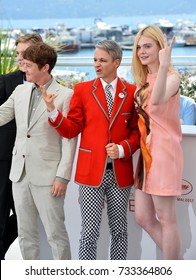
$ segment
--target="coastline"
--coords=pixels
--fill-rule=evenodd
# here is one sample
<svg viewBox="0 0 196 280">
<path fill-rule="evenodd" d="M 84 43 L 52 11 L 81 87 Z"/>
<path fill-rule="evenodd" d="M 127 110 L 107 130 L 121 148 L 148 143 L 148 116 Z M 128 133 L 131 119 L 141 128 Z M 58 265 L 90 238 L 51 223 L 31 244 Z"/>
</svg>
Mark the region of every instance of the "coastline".
<svg viewBox="0 0 196 280">
<path fill-rule="evenodd" d="M 29 19 L 18 19 L 10 18 L 12 19 L 3 18 L 1 19 L 0 28 L 23 28 L 27 29 L 37 27 L 46 28 L 50 27 L 55 27 L 57 24 L 62 23 L 67 27 L 79 27 L 81 26 L 86 27 L 94 25 L 94 17 L 85 18 L 78 17 L 74 18 L 55 18 Z M 179 19 L 183 20 L 196 21 L 196 13 L 188 14 L 180 13 L 182 14 L 163 14 L 149 15 L 149 14 L 142 16 L 141 15 L 112 17 L 102 17 L 103 21 L 113 25 L 127 25 L 134 29 L 139 24 L 151 24 L 159 18 L 169 19 L 174 25 Z"/>
</svg>

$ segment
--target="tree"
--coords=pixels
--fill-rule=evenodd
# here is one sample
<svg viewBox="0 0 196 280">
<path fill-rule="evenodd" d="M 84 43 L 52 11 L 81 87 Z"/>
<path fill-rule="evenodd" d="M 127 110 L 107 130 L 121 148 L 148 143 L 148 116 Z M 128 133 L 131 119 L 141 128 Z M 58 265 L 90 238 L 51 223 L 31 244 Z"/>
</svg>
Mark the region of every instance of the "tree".
<svg viewBox="0 0 196 280">
<path fill-rule="evenodd" d="M 11 31 L 7 30 L 8 31 L 4 31 L 0 29 L 0 55 L 1 53 L 0 60 L 0 74 L 6 74 L 10 72 L 15 71 L 18 67 L 16 63 L 15 56 L 16 58 L 16 52 L 15 45 L 13 45 L 11 44 L 12 40 L 12 35 Z"/>
</svg>

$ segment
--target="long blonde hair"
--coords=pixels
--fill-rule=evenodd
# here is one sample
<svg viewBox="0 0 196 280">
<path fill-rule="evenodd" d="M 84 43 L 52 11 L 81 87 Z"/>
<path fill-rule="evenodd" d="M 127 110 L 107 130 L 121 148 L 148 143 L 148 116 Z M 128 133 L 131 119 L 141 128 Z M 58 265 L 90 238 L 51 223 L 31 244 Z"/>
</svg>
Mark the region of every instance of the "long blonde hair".
<svg viewBox="0 0 196 280">
<path fill-rule="evenodd" d="M 138 42 L 141 36 L 143 35 L 147 37 L 152 38 L 157 44 L 162 50 L 164 47 L 164 38 L 163 34 L 161 30 L 158 26 L 150 25 L 141 29 L 137 34 L 134 41 L 133 51 L 132 58 L 132 70 L 133 76 L 135 83 L 139 86 L 143 86 L 146 82 L 147 73 L 148 73 L 147 65 L 142 65 L 138 57 L 137 52 Z M 173 69 L 172 65 L 170 65 L 169 69 Z"/>
</svg>

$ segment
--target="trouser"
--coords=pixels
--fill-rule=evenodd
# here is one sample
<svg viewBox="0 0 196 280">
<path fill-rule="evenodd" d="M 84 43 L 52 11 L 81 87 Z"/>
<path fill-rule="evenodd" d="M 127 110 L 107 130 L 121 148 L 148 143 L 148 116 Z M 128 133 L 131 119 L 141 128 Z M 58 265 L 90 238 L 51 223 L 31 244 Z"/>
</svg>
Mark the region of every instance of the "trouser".
<svg viewBox="0 0 196 280">
<path fill-rule="evenodd" d="M 13 199 L 12 192 L 12 183 L 9 179 L 9 176 L 11 164 L 11 160 L 9 161 L 0 161 L 0 259 L 3 260 L 7 251 L 10 246 L 18 236 L 17 229 L 17 221 L 16 216 Z M 12 215 L 11 213 L 12 210 Z"/>
<path fill-rule="evenodd" d="M 79 189 L 80 201 L 82 224 L 82 228 L 80 241 L 79 248 L 79 259 L 88 260 L 92 260 L 96 259 L 97 247 L 97 241 L 99 237 L 101 220 L 104 200 L 106 196 L 107 207 L 107 211 L 110 233 L 111 237 L 110 248 L 110 260 L 125 260 L 127 255 L 128 245 L 127 222 L 127 211 L 130 188 L 125 188 L 121 189 L 117 186 L 114 175 L 113 170 L 106 170 L 102 185 L 98 188 L 94 187 L 80 186 Z"/>
<path fill-rule="evenodd" d="M 44 227 L 48 241 L 50 245 L 54 260 L 60 260 L 71 259 L 70 245 L 68 235 L 64 223 L 65 219 L 64 212 L 64 196 L 58 197 L 53 197 L 51 194 L 51 186 L 38 186 L 32 185 L 28 180 L 28 178 L 24 171 L 22 179 L 18 183 L 13 183 L 13 193 L 18 223 L 18 229 L 19 243 L 23 259 L 28 260 L 36 260 L 40 259 L 39 241 L 38 222 L 38 215 L 39 215 Z"/>
</svg>

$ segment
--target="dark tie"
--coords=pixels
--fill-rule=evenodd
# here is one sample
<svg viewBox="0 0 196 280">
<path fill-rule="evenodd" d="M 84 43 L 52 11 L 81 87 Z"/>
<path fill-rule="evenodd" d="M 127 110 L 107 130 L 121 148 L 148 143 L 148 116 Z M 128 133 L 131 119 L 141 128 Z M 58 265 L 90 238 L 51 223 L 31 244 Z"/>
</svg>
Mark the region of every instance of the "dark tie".
<svg viewBox="0 0 196 280">
<path fill-rule="evenodd" d="M 106 99 L 108 108 L 109 116 L 110 118 L 111 116 L 113 105 L 113 99 L 111 91 L 112 87 L 112 86 L 111 84 L 107 84 L 105 88 Z"/>
</svg>

